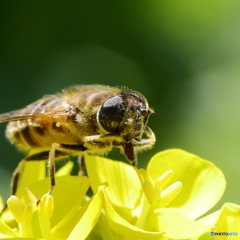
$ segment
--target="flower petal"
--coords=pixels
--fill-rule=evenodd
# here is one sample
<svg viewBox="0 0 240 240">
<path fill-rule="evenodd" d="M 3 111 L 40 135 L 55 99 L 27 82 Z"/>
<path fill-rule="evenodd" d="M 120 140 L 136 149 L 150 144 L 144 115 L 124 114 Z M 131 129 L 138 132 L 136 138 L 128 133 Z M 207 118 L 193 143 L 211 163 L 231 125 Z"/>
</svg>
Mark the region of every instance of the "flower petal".
<svg viewBox="0 0 240 240">
<path fill-rule="evenodd" d="M 152 214 L 152 218 L 151 220 L 154 225 L 156 230 L 164 232 L 163 236 L 168 238 L 179 239 L 188 239 L 196 237 L 205 233 L 205 232 L 209 232 L 209 230 L 215 225 L 213 224 L 203 224 L 189 219 L 185 217 L 179 213 L 175 210 L 170 208 L 162 208 L 155 211 L 155 214 Z"/>
<path fill-rule="evenodd" d="M 24 164 L 23 173 L 21 174 L 20 175 L 19 183 L 17 189 L 17 191 L 15 195 L 19 197 L 21 196 L 25 187 L 28 187 L 35 183 L 45 178 L 46 176 L 46 162 L 44 161 L 30 161 L 32 162 L 27 162 Z"/>
<path fill-rule="evenodd" d="M 108 223 L 106 217 L 102 212 L 101 214 L 98 221 L 98 225 L 100 226 L 101 234 L 103 240 L 114 240 L 118 239 L 118 235 L 120 234 L 113 232 Z"/>
<path fill-rule="evenodd" d="M 135 239 L 137 238 L 144 239 L 148 239 L 153 237 L 160 236 L 163 234 L 162 232 L 146 231 L 131 224 L 119 215 L 111 205 L 106 196 L 105 195 L 104 201 L 105 199 L 105 206 L 106 214 L 105 216 L 107 220 L 108 224 L 113 231 L 125 236 L 130 237 Z"/>
<path fill-rule="evenodd" d="M 221 197 L 225 189 L 226 184 L 224 176 L 220 169 L 215 166 L 214 164 L 188 152 L 178 149 L 173 149 L 161 152 L 157 154 L 151 159 L 147 168 L 147 171 L 154 181 L 162 174 L 169 170 L 173 170 L 173 176 L 169 184 L 178 181 L 182 182 L 183 188 L 181 192 L 167 207 L 176 209 L 185 216 L 191 219 L 195 219 L 205 213 L 215 205 Z"/>
<path fill-rule="evenodd" d="M 64 167 L 63 165 L 55 174 L 55 176 L 59 176 L 70 175 L 71 172 L 73 168 L 74 164 L 72 161 L 68 161 L 65 165 L 64 163 Z"/>
<path fill-rule="evenodd" d="M 212 213 L 197 220 L 196 221 L 200 223 L 207 224 L 209 224 L 216 223 L 218 219 L 220 214 L 220 210 L 216 211 Z"/>
<path fill-rule="evenodd" d="M 77 213 L 75 217 L 79 219 L 81 219 L 73 226 L 75 226 L 67 239 L 70 240 L 76 240 L 74 239 L 82 240 L 86 239 L 86 238 L 89 234 L 95 225 L 99 217 L 101 208 L 102 208 L 103 196 L 102 192 L 105 187 L 106 186 L 99 186 L 97 193 L 94 195 L 88 203 L 84 205 L 82 209 Z M 61 238 L 63 237 L 60 234 Z"/>
<path fill-rule="evenodd" d="M 40 238 L 32 238 L 26 237 L 28 238 L 22 237 L 14 237 L 15 240 L 35 240 Z M 10 238 L 8 236 L 2 235 L 0 232 L 0 239 L 5 240 L 9 240 Z"/>
<path fill-rule="evenodd" d="M 85 160 L 86 162 L 87 170 L 89 178 L 90 178 L 91 186 L 95 193 L 97 188 L 101 183 L 107 182 L 108 186 L 105 191 L 108 198 L 112 203 L 123 208 L 127 208 L 134 209 L 139 204 L 142 197 L 142 193 L 141 186 L 138 176 L 134 168 L 131 166 L 122 162 L 116 161 L 111 160 L 97 156 L 86 156 Z"/>
<path fill-rule="evenodd" d="M 86 177 L 70 176 L 59 176 L 61 177 L 56 177 L 56 181 L 57 185 L 54 189 L 52 195 L 54 199 L 54 210 L 53 215 L 51 218 L 51 223 L 52 227 L 56 225 L 72 208 L 79 200 L 83 200 L 85 194 L 89 186 L 89 181 Z M 49 178 L 45 178 L 44 180 L 40 181 L 29 187 L 33 194 L 39 199 L 41 198 L 44 193 L 46 193 L 50 186 L 50 182 Z"/>
<path fill-rule="evenodd" d="M 0 238 L 9 237 L 17 237 L 16 232 L 17 231 L 12 230 L 9 226 L 5 224 L 1 221 L 0 222 Z"/>
<path fill-rule="evenodd" d="M 239 233 L 240 227 L 240 206 L 236 204 L 230 203 L 225 203 L 222 208 L 221 211 L 219 219 L 217 223 L 216 230 L 216 232 L 227 232 L 229 233 L 234 232 L 238 232 L 238 235 L 240 235 L 240 231 Z"/>
</svg>

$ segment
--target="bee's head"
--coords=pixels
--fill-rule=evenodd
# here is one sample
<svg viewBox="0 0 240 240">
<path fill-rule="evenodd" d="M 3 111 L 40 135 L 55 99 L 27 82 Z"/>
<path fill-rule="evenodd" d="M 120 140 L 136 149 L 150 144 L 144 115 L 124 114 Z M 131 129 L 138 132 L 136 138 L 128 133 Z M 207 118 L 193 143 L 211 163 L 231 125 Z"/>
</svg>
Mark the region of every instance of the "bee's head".
<svg viewBox="0 0 240 240">
<path fill-rule="evenodd" d="M 153 111 L 148 108 L 148 104 L 145 98 L 140 95 L 136 93 L 131 93 L 123 92 L 112 97 L 103 103 L 98 112 L 97 116 L 97 120 L 101 127 L 106 131 L 110 133 L 119 133 L 125 143 L 128 143 L 133 141 L 140 141 L 149 117 L 149 116 Z"/>
</svg>

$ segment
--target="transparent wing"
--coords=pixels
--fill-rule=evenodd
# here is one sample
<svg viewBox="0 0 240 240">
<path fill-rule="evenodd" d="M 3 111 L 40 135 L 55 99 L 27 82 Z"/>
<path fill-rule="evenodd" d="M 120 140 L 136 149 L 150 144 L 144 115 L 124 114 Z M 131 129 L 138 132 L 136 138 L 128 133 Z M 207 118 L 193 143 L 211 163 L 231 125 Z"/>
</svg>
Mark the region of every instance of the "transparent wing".
<svg viewBox="0 0 240 240">
<path fill-rule="evenodd" d="M 60 118 L 69 115 L 70 107 L 69 105 L 62 101 L 62 99 L 53 95 L 54 96 L 47 96 L 29 105 L 25 108 L 1 114 L 0 115 L 0 123 L 7 122 L 23 120 L 39 118 L 46 119 L 46 120 L 52 118 Z"/>
<path fill-rule="evenodd" d="M 32 113 L 22 112 L 18 113 L 18 109 L 17 111 L 7 112 L 9 113 L 0 114 L 0 123 L 7 122 L 23 120 L 38 118 L 42 118 L 57 117 L 67 116 L 69 114 L 65 111 L 49 111 L 42 113 Z"/>
</svg>

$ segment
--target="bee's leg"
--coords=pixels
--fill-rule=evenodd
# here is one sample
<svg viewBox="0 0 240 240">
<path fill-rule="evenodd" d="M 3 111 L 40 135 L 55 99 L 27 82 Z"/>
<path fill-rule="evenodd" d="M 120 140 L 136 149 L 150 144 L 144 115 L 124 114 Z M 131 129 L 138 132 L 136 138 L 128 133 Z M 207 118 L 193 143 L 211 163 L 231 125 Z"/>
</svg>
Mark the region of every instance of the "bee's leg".
<svg viewBox="0 0 240 240">
<path fill-rule="evenodd" d="M 79 154 L 79 152 L 82 152 L 86 150 L 86 148 L 82 145 L 72 145 L 56 143 L 54 143 L 53 142 L 52 147 L 49 153 L 48 166 L 49 170 L 50 182 L 50 188 L 47 194 L 51 195 L 52 192 L 56 184 L 55 181 L 55 164 L 56 154 L 63 156 L 66 155 L 68 156 L 72 154 Z"/>
<path fill-rule="evenodd" d="M 23 170 L 25 162 L 24 159 L 20 161 L 16 169 L 14 170 L 11 181 L 11 195 L 15 195 L 15 193 L 16 193 L 19 181 L 19 178 Z M 7 203 L 5 203 L 4 208 L 1 210 L 0 215 L 0 216 L 6 211 L 8 207 Z"/>
<path fill-rule="evenodd" d="M 20 161 L 16 169 L 14 170 L 11 181 L 11 195 L 15 195 L 16 193 L 19 181 L 19 179 L 24 168 L 25 162 L 26 162 L 24 158 L 23 160 Z M 7 203 L 5 203 L 5 205 L 1 212 L 0 211 L 0 216 L 6 211 L 8 207 Z"/>
<path fill-rule="evenodd" d="M 135 150 L 134 147 L 133 143 L 129 142 L 131 143 L 124 143 L 122 147 L 123 147 L 124 153 L 127 158 L 130 162 L 131 165 L 135 167 L 136 165 L 137 167 L 137 155 Z"/>
<path fill-rule="evenodd" d="M 49 153 L 49 151 L 40 152 L 35 154 L 29 155 L 22 160 L 20 162 L 14 172 L 12 177 L 11 186 L 11 194 L 14 195 L 16 194 L 18 187 L 19 180 L 21 176 L 21 174 L 24 168 L 25 163 L 29 161 L 44 161 L 48 160 L 49 162 L 49 171 L 51 183 L 50 191 L 49 189 L 48 194 L 52 194 L 51 193 L 55 185 L 55 161 L 56 159 L 60 159 L 66 157 L 70 155 L 70 153 L 77 153 L 85 151 L 86 149 L 84 146 L 80 145 L 70 145 L 54 143 L 53 145 L 52 143 L 52 148 Z M 0 214 L 1 215 L 7 208 L 7 204 L 6 204 Z"/>
<path fill-rule="evenodd" d="M 52 147 L 49 153 L 48 166 L 48 171 L 49 169 L 48 173 L 50 177 L 50 188 L 48 192 L 46 193 L 50 195 L 51 195 L 52 192 L 55 185 L 55 153 L 57 144 L 53 143 L 52 146 Z"/>
<path fill-rule="evenodd" d="M 15 195 L 17 190 L 18 185 L 20 177 L 21 174 L 24 168 L 26 160 L 24 159 L 20 161 L 17 167 L 14 171 L 12 176 L 11 185 L 11 195 Z"/>
<path fill-rule="evenodd" d="M 78 155 L 78 161 L 79 169 L 78 176 L 85 176 L 85 171 L 86 173 L 85 165 L 84 154 L 81 153 L 87 150 L 87 148 L 82 145 L 72 145 L 62 144 L 58 144 L 54 146 L 56 146 L 59 152 L 61 151 L 70 152 L 74 155 L 74 154 Z"/>
<path fill-rule="evenodd" d="M 105 134 L 101 135 L 87 136 L 83 138 L 84 145 L 92 145 L 94 146 L 98 145 L 102 148 L 105 147 L 105 148 L 115 147 L 122 148 L 124 152 L 125 155 L 130 162 L 132 166 L 136 166 L 137 164 L 137 157 L 135 149 L 135 146 L 133 142 L 128 142 L 130 143 L 124 142 L 114 141 L 114 138 L 119 136 L 121 134 L 119 133 L 115 133 L 111 134 Z M 103 141 L 107 139 L 109 141 Z M 110 137 L 110 142 L 109 140 Z"/>
<path fill-rule="evenodd" d="M 127 143 L 123 145 L 124 152 L 126 156 L 130 155 L 130 159 L 128 156 L 128 158 L 132 166 L 137 166 L 137 159 L 136 154 L 134 157 L 135 152 L 135 148 L 137 152 L 139 150 L 147 149 L 151 148 L 154 144 L 156 140 L 155 136 L 151 129 L 147 127 L 145 127 L 145 132 L 148 137 L 148 139 L 142 139 L 141 141 L 137 142 L 135 141 L 131 143 Z"/>
<path fill-rule="evenodd" d="M 86 171 L 85 162 L 84 155 L 82 154 L 80 155 L 78 155 L 78 161 L 79 169 L 78 176 L 85 176 L 86 175 Z"/>
<path fill-rule="evenodd" d="M 138 150 L 142 150 L 151 148 L 154 144 L 156 141 L 155 135 L 149 127 L 145 127 L 144 132 L 147 136 L 149 138 L 145 139 L 141 139 L 143 140 L 137 142 L 135 141 L 133 142 L 133 146 Z"/>
<path fill-rule="evenodd" d="M 72 154 L 79 154 L 79 152 L 84 152 L 82 151 L 88 150 L 82 145 L 69 145 L 65 144 L 53 143 L 50 152 L 48 151 L 41 152 L 34 154 L 28 156 L 21 161 L 18 166 L 16 170 L 14 171 L 12 183 L 12 194 L 15 194 L 17 190 L 18 180 L 23 168 L 26 161 L 44 161 L 48 160 L 49 173 L 50 179 L 50 188 L 47 194 L 51 194 L 55 185 L 55 160 L 67 157 Z"/>
<path fill-rule="evenodd" d="M 17 189 L 20 176 L 24 168 L 26 162 L 31 161 L 46 161 L 49 157 L 49 151 L 43 151 L 45 152 L 40 152 L 35 154 L 29 155 L 19 162 L 19 163 L 13 174 L 11 184 L 11 194 L 14 195 L 16 194 Z M 56 157 L 56 158 L 63 157 L 63 153 L 61 153 L 57 152 Z"/>
<path fill-rule="evenodd" d="M 20 178 L 24 168 L 26 162 L 29 161 L 27 156 L 26 158 L 22 159 L 19 163 L 16 169 L 14 170 L 11 181 L 11 195 L 15 195 L 17 191 Z M 6 203 L 0 214 L 0 216 L 5 212 L 8 207 Z"/>
</svg>

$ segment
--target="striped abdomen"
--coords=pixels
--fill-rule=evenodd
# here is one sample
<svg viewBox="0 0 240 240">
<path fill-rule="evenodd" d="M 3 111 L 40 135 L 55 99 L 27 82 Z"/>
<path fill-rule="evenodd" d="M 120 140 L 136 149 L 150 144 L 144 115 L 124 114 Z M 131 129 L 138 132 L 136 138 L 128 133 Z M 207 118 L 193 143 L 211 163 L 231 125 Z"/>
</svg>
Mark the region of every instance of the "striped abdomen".
<svg viewBox="0 0 240 240">
<path fill-rule="evenodd" d="M 29 115 L 32 116 L 30 119 L 11 122 L 7 125 L 6 134 L 7 138 L 12 142 L 18 145 L 20 149 L 27 150 L 34 148 L 51 148 L 51 144 L 55 142 L 70 144 L 76 144 L 76 140 L 69 131 L 68 126 L 67 117 L 62 115 L 58 117 L 57 113 L 65 111 L 66 107 L 60 98 L 53 96 L 49 96 L 35 102 L 29 105 L 25 108 L 20 110 L 15 113 L 16 116 L 25 116 Z M 48 115 L 49 112 L 56 112 L 56 116 L 52 114 Z M 42 116 L 35 117 L 40 114 Z"/>
</svg>

